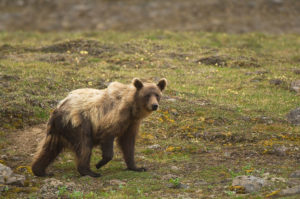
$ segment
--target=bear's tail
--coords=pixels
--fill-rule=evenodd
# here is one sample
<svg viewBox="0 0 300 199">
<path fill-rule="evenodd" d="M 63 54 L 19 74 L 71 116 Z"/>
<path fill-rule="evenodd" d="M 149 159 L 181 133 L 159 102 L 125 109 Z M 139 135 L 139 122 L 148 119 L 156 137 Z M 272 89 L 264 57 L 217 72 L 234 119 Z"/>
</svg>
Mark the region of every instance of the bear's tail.
<svg viewBox="0 0 300 199">
<path fill-rule="evenodd" d="M 61 139 L 59 135 L 57 135 L 54 131 L 53 123 L 50 118 L 50 120 L 47 126 L 47 133 L 43 140 L 41 142 L 38 147 L 38 149 L 33 161 L 32 166 L 32 172 L 37 176 L 45 176 L 46 174 L 46 169 L 55 159 L 62 150 L 63 148 L 63 144 Z"/>
</svg>

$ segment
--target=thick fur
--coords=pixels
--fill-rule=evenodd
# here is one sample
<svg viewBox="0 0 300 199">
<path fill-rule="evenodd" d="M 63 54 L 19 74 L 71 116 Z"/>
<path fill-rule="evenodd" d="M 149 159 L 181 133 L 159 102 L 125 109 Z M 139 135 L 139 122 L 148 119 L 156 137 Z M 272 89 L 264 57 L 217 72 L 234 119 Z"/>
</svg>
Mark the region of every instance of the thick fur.
<svg viewBox="0 0 300 199">
<path fill-rule="evenodd" d="M 118 143 L 123 153 L 126 164 L 128 169 L 138 171 L 145 171 L 145 168 L 137 168 L 134 159 L 134 149 L 136 137 L 141 121 L 153 111 L 157 109 L 162 92 L 166 86 L 166 79 L 161 79 L 157 84 L 151 83 L 142 83 L 139 79 L 135 78 L 130 85 L 126 85 L 116 82 L 111 83 L 107 88 L 102 90 L 92 89 L 80 89 L 70 92 L 68 96 L 59 103 L 56 109 L 52 113 L 47 125 L 47 131 L 46 136 L 40 145 L 33 162 L 32 167 L 33 173 L 38 176 L 46 176 L 46 169 L 55 159 L 64 148 L 69 148 L 75 153 L 77 161 L 77 170 L 82 175 L 89 175 L 93 177 L 97 177 L 101 175 L 90 170 L 90 157 L 94 146 L 100 145 L 102 152 L 102 160 L 97 163 L 96 167 L 99 168 L 108 163 L 113 157 L 113 147 L 114 139 L 118 138 Z"/>
</svg>

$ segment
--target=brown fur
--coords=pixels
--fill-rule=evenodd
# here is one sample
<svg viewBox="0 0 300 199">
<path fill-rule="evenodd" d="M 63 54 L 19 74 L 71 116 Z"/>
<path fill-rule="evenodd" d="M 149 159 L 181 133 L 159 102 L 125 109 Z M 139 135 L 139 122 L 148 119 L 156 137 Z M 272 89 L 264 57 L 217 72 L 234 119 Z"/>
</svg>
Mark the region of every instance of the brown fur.
<svg viewBox="0 0 300 199">
<path fill-rule="evenodd" d="M 97 163 L 96 167 L 99 168 L 108 163 L 113 157 L 113 147 L 114 139 L 118 138 L 118 143 L 123 153 L 126 164 L 128 169 L 136 171 L 144 171 L 147 169 L 136 167 L 134 159 L 134 149 L 136 137 L 141 121 L 153 111 L 157 109 L 161 94 L 166 85 L 166 79 L 161 79 L 158 84 L 150 83 L 143 83 L 138 79 L 134 78 L 131 85 L 125 85 L 117 82 L 111 83 L 105 90 L 89 89 L 80 89 L 72 91 L 67 97 L 60 102 L 52 114 L 47 125 L 47 134 L 40 146 L 32 164 L 32 171 L 36 176 L 46 176 L 46 169 L 55 159 L 64 148 L 69 148 L 76 154 L 77 170 L 82 175 L 89 175 L 93 177 L 97 177 L 101 175 L 90 170 L 90 157 L 94 146 L 100 145 L 102 152 L 102 160 Z"/>
</svg>

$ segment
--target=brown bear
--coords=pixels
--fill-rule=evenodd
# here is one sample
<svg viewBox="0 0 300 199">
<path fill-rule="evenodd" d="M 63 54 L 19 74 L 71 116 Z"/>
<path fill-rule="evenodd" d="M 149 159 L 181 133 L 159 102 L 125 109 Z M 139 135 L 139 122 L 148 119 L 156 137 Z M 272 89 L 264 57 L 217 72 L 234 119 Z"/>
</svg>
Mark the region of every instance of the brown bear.
<svg viewBox="0 0 300 199">
<path fill-rule="evenodd" d="M 45 138 L 41 143 L 32 165 L 32 171 L 37 176 L 45 176 L 47 166 L 54 161 L 54 160 L 64 148 L 69 148 L 75 153 L 78 172 L 82 175 L 88 175 L 94 177 L 98 177 L 101 175 L 90 170 L 90 157 L 94 146 L 100 145 L 102 152 L 102 160 L 95 165 L 98 169 L 109 162 L 113 157 L 113 147 L 114 139 L 116 138 L 121 149 L 128 169 L 135 171 L 146 171 L 143 167 L 139 168 L 135 166 L 134 155 L 135 141 L 142 119 L 149 115 L 153 111 L 157 110 L 162 93 L 166 86 L 167 82 L 163 77 L 157 84 L 151 83 L 141 83 L 143 82 L 135 77 L 130 85 L 125 85 L 118 82 L 111 83 L 106 89 L 100 90 L 87 88 L 74 90 L 67 97 L 61 101 L 51 115 L 47 125 L 47 129 Z"/>
</svg>

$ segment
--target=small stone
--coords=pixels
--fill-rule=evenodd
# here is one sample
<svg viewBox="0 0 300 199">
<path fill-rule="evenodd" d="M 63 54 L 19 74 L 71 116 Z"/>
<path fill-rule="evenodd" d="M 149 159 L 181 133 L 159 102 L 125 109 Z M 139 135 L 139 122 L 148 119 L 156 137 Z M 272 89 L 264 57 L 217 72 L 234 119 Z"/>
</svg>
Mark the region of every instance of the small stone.
<svg viewBox="0 0 300 199">
<path fill-rule="evenodd" d="M 1 154 L 0 159 L 5 160 L 9 159 L 8 158 L 8 156 L 6 155 L 2 155 Z"/>
<path fill-rule="evenodd" d="M 240 186 L 245 188 L 245 192 L 250 193 L 259 191 L 262 187 L 266 184 L 264 179 L 258 177 L 252 176 L 238 176 L 233 179 L 232 186 Z"/>
<path fill-rule="evenodd" d="M 45 179 L 44 182 L 46 184 L 53 187 L 58 187 L 63 185 L 64 183 L 54 178 L 48 178 L 50 179 Z"/>
<path fill-rule="evenodd" d="M 278 156 L 286 156 L 287 154 L 287 152 L 288 148 L 283 145 L 279 145 L 281 146 L 274 146 L 273 153 Z"/>
<path fill-rule="evenodd" d="M 286 179 L 281 177 L 274 177 L 270 179 L 272 180 L 270 181 L 275 182 L 286 182 Z"/>
<path fill-rule="evenodd" d="M 175 166 L 171 166 L 171 170 L 176 171 L 180 170 L 179 169 L 179 168 Z"/>
<path fill-rule="evenodd" d="M 297 108 L 291 111 L 287 114 L 287 120 L 294 125 L 300 125 L 300 107 Z"/>
<path fill-rule="evenodd" d="M 294 72 L 295 74 L 299 75 L 300 73 L 300 69 L 295 69 Z"/>
<path fill-rule="evenodd" d="M 279 85 L 283 84 L 283 81 L 280 79 L 271 79 L 269 82 L 270 84 L 275 85 Z"/>
<path fill-rule="evenodd" d="M 173 116 L 178 116 L 179 114 L 177 110 L 175 109 L 171 109 L 171 114 L 175 115 Z"/>
<path fill-rule="evenodd" d="M 166 101 L 171 102 L 176 102 L 176 99 L 172 98 L 168 98 L 170 99 L 166 99 Z"/>
<path fill-rule="evenodd" d="M 8 177 L 9 178 L 13 173 L 13 171 L 8 167 L 0 163 L 0 184 L 5 184 L 5 183 Z"/>
<path fill-rule="evenodd" d="M 288 196 L 300 194 L 300 185 L 299 185 L 297 186 L 296 186 L 282 190 L 280 191 L 278 195 L 281 196 Z"/>
<path fill-rule="evenodd" d="M 300 178 L 290 178 L 287 180 L 287 184 L 290 186 L 295 186 L 300 185 Z"/>
<path fill-rule="evenodd" d="M 270 173 L 266 172 L 268 173 L 265 173 L 262 175 L 264 179 L 268 178 L 270 175 Z"/>
<path fill-rule="evenodd" d="M 13 175 L 8 178 L 7 177 L 6 184 L 9 185 L 24 186 L 25 180 L 25 176 L 16 174 L 13 174 Z"/>
<path fill-rule="evenodd" d="M 12 170 L 8 167 L 2 164 L 0 164 L 0 184 L 14 185 L 19 186 L 24 186 L 25 178 L 24 176 L 18 174 L 14 174 Z"/>
<path fill-rule="evenodd" d="M 169 174 L 165 175 L 161 178 L 164 180 L 168 180 L 177 178 L 177 176 L 173 174 Z"/>
<path fill-rule="evenodd" d="M 159 144 L 155 144 L 150 146 L 146 147 L 149 149 L 157 149 L 161 147 Z"/>
<path fill-rule="evenodd" d="M 17 156 L 14 156 L 10 158 L 12 159 L 10 160 L 17 161 L 21 160 L 21 158 Z"/>
<path fill-rule="evenodd" d="M 295 172 L 291 173 L 289 177 L 292 178 L 300 178 L 300 170 L 296 170 Z"/>
<path fill-rule="evenodd" d="M 111 180 L 108 182 L 112 185 L 126 185 L 126 183 L 120 180 L 114 179 L 112 180 Z"/>
<path fill-rule="evenodd" d="M 291 89 L 297 93 L 300 93 L 300 80 L 297 80 L 291 83 Z"/>
<path fill-rule="evenodd" d="M 229 152 L 224 152 L 224 156 L 227 157 L 231 157 L 231 153 Z"/>
</svg>

